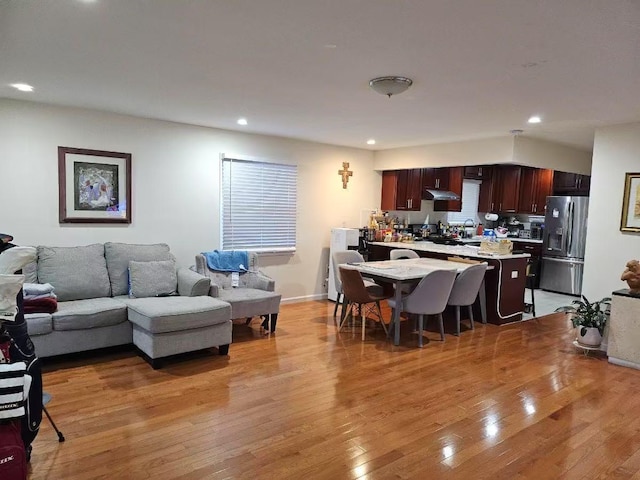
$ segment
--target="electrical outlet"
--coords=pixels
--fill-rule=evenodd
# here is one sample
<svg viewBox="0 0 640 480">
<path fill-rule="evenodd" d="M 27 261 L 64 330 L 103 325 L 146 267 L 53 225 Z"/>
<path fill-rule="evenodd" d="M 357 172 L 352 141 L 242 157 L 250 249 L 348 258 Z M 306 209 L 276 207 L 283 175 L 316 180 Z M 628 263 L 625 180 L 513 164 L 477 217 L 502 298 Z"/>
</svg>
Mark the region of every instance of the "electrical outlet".
<svg viewBox="0 0 640 480">
<path fill-rule="evenodd" d="M 518 278 L 518 271 L 512 271 L 511 274 L 511 278 L 514 279 Z"/>
</svg>

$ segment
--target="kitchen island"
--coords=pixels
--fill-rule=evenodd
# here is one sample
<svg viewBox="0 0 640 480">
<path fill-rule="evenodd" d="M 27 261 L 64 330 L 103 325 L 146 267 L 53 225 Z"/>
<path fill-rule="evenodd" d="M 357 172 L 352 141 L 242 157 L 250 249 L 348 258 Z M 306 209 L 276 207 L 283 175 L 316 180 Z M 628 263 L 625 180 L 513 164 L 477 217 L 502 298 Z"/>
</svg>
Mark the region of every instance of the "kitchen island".
<svg viewBox="0 0 640 480">
<path fill-rule="evenodd" d="M 520 253 L 505 255 L 487 255 L 479 252 L 479 247 L 463 245 L 441 245 L 426 241 L 408 243 L 400 242 L 373 242 L 369 244 L 369 260 L 389 260 L 391 249 L 408 249 L 416 251 L 421 257 L 444 259 L 451 257 L 458 257 L 486 262 L 495 268 L 487 271 L 485 278 L 487 321 L 498 325 L 522 320 L 522 315 L 524 311 L 524 294 L 526 282 L 526 273 L 527 259 L 531 256 L 526 253 Z"/>
</svg>

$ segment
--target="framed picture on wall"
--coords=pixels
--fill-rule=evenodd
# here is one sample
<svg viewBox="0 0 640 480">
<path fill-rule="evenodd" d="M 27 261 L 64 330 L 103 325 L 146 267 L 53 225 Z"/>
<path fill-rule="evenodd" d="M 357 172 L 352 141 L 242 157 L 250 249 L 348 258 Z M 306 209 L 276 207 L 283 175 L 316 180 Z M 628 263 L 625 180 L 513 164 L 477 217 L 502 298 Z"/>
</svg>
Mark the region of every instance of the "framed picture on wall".
<svg viewBox="0 0 640 480">
<path fill-rule="evenodd" d="M 59 205 L 59 223 L 131 223 L 131 154 L 125 153 L 65 147 L 58 147 Z"/>
<path fill-rule="evenodd" d="M 625 182 L 622 214 L 620 230 L 624 232 L 633 232 L 640 233 L 640 173 L 626 173 Z"/>
</svg>

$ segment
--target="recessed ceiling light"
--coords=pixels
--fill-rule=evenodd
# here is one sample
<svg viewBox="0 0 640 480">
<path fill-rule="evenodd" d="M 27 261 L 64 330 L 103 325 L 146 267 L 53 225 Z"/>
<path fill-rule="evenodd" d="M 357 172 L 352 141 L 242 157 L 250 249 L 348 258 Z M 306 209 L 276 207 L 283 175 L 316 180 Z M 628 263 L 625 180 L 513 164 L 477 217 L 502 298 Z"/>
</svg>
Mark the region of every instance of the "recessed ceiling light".
<svg viewBox="0 0 640 480">
<path fill-rule="evenodd" d="M 328 49 L 333 49 L 337 48 L 337 45 L 335 44 L 325 44 L 324 47 Z"/>
<path fill-rule="evenodd" d="M 244 126 L 248 124 L 248 122 L 246 118 L 240 118 L 237 120 L 237 124 L 242 125 Z"/>
<path fill-rule="evenodd" d="M 30 85 L 22 83 L 17 83 L 9 85 L 16 89 L 20 91 L 27 92 L 32 92 L 34 89 L 34 87 Z"/>
<path fill-rule="evenodd" d="M 369 145 L 375 145 L 376 143 L 375 139 L 370 139 L 365 142 Z"/>
<path fill-rule="evenodd" d="M 539 116 L 532 116 L 528 119 L 528 123 L 533 124 L 541 123 L 541 117 Z"/>
</svg>

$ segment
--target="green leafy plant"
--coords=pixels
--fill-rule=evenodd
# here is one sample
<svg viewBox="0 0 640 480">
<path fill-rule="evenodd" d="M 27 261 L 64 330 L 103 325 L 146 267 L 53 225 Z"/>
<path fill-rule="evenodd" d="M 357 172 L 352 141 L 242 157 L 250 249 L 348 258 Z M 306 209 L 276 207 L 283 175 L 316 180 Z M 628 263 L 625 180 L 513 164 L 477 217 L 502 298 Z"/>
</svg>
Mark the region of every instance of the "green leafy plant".
<svg viewBox="0 0 640 480">
<path fill-rule="evenodd" d="M 583 295 L 581 300 L 576 300 L 572 301 L 572 305 L 558 308 L 555 312 L 561 312 L 572 313 L 571 321 L 574 327 L 581 327 L 580 335 L 585 336 L 588 327 L 597 328 L 602 336 L 608 317 L 607 312 L 607 306 L 610 305 L 611 298 L 607 297 L 595 302 L 589 302 L 587 298 Z"/>
</svg>

